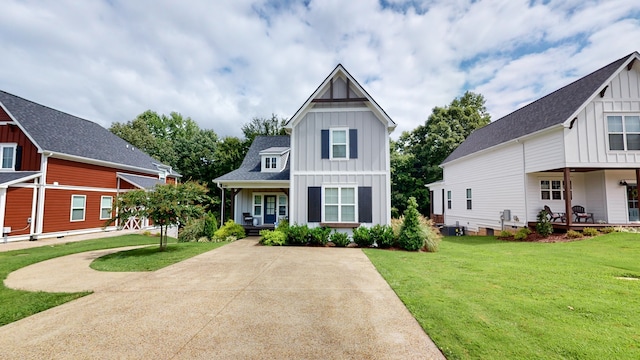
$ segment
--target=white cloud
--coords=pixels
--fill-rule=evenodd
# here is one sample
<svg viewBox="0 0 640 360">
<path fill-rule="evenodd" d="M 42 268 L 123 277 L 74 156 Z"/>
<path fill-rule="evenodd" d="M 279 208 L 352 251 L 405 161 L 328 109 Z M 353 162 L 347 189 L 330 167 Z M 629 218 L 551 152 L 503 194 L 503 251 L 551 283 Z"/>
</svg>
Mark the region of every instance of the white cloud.
<svg viewBox="0 0 640 360">
<path fill-rule="evenodd" d="M 307 5 L 295 1 L 251 0 L 223 2 L 191 1 L 187 4 L 168 0 L 148 1 L 119 0 L 80 2 L 65 0 L 49 2 L 5 0 L 0 17 L 0 79 L 1 89 L 108 126 L 113 121 L 126 122 L 147 109 L 166 114 L 174 110 L 223 135 L 240 135 L 240 126 L 255 116 L 291 116 L 338 63 L 342 63 L 399 125 L 395 136 L 424 122 L 434 106 L 444 106 L 468 89 L 483 93 L 494 119 L 635 50 L 640 36 L 640 3 L 622 0 L 606 1 L 528 1 L 468 0 L 386 1 L 384 6 L 378 1 L 311 0 Z"/>
</svg>

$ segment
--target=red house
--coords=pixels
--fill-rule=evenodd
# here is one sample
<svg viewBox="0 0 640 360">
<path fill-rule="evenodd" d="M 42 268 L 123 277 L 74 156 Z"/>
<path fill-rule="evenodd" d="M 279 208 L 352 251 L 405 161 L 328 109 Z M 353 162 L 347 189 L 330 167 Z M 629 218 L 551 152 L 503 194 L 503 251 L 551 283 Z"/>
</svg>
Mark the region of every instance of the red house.
<svg viewBox="0 0 640 360">
<path fill-rule="evenodd" d="M 4 241 L 29 240 L 117 229 L 116 225 L 103 230 L 104 222 L 111 217 L 111 208 L 115 197 L 120 192 L 136 188 L 149 188 L 159 183 L 176 182 L 180 175 L 174 172 L 170 166 L 164 165 L 96 123 L 44 106 L 0 90 L 0 228 Z M 120 227 L 136 229 L 149 225 L 141 221 L 125 224 L 115 224 Z"/>
</svg>

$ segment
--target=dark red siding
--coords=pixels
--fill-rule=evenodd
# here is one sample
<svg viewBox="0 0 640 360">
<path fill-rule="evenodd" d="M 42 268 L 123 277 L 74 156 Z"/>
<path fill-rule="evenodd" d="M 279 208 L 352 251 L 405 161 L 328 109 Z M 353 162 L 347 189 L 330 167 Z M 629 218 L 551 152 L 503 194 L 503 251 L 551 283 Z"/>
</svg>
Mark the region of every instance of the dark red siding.
<svg viewBox="0 0 640 360">
<path fill-rule="evenodd" d="M 115 192 L 109 193 L 67 190 L 47 189 L 45 197 L 46 206 L 45 204 L 43 231 L 44 233 L 97 228 L 104 227 L 106 220 L 100 220 L 100 206 L 101 196 L 112 196 L 115 200 Z M 71 213 L 71 195 L 86 195 L 85 217 L 85 221 L 70 221 Z"/>
<path fill-rule="evenodd" d="M 10 124 L 0 126 L 0 143 L 16 143 L 22 147 L 22 160 L 20 170 L 25 171 L 40 171 L 40 155 L 37 151 L 37 149 L 20 129 L 15 125 Z M 7 119 L 3 119 L 3 115 L 7 114 L 0 108 L 0 121 L 6 121 L 11 120 L 7 117 Z"/>
<path fill-rule="evenodd" d="M 147 174 L 121 170 L 113 168 L 81 163 L 72 161 L 54 158 L 49 158 L 47 168 L 47 183 L 51 184 L 58 181 L 59 185 L 76 186 L 80 186 L 115 189 L 117 186 L 117 172 L 146 176 L 154 176 Z M 125 185 L 126 181 L 121 180 L 121 188 Z"/>
<path fill-rule="evenodd" d="M 12 228 L 11 236 L 29 234 L 30 230 L 27 220 L 31 215 L 33 196 L 33 188 L 15 188 L 11 187 L 7 189 L 5 220 L 4 226 Z M 27 228 L 21 231 L 16 231 L 25 228 Z"/>
<path fill-rule="evenodd" d="M 0 121 L 12 121 L 12 120 L 9 116 L 4 110 L 5 109 L 0 108 Z"/>
</svg>

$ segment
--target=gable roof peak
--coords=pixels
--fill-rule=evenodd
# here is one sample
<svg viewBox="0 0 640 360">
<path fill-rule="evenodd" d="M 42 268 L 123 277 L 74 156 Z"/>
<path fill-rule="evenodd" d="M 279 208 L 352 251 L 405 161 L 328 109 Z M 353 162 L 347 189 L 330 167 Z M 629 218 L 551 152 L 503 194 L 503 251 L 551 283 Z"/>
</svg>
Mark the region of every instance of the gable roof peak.
<svg viewBox="0 0 640 360">
<path fill-rule="evenodd" d="M 563 124 L 570 119 L 608 83 L 613 76 L 635 59 L 640 59 L 640 54 L 636 51 L 617 60 L 544 96 L 473 132 L 441 163 L 444 164 L 457 159 L 542 130 Z"/>
</svg>

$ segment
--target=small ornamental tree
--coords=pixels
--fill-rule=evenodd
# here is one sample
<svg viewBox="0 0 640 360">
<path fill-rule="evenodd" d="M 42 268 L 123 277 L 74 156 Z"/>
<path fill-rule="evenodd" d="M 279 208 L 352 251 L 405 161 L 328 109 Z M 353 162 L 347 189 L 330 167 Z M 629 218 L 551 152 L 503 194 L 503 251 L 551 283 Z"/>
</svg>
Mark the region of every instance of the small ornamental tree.
<svg viewBox="0 0 640 360">
<path fill-rule="evenodd" d="M 417 203 L 415 197 L 410 197 L 408 203 L 407 207 L 404 213 L 404 221 L 401 228 L 398 243 L 401 248 L 410 251 L 417 251 L 423 247 L 425 235 L 420 225 L 419 218 L 420 215 L 417 209 Z"/>
<path fill-rule="evenodd" d="M 204 205 L 208 200 L 206 187 L 195 182 L 187 182 L 180 184 L 170 184 L 156 185 L 151 191 L 134 190 L 119 194 L 114 204 L 115 216 L 107 221 L 106 226 L 110 225 L 117 221 L 121 224 L 126 223 L 130 218 L 139 217 L 146 217 L 156 225 L 160 227 L 160 251 L 164 251 L 167 245 L 168 237 L 167 233 L 168 227 L 187 223 L 188 219 L 199 218 L 204 214 Z"/>
</svg>

